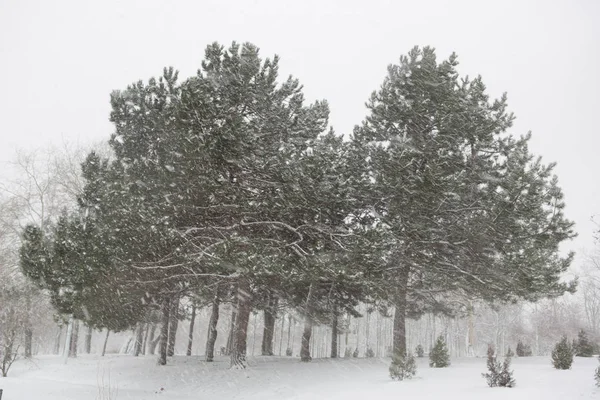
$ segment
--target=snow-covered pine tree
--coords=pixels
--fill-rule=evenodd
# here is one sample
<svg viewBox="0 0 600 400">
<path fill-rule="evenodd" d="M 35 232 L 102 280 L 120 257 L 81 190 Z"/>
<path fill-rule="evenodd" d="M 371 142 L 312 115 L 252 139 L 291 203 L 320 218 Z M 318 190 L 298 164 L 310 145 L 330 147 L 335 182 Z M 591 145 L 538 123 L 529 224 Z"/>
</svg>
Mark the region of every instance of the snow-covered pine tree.
<svg viewBox="0 0 600 400">
<path fill-rule="evenodd" d="M 552 352 L 551 357 L 553 366 L 557 369 L 561 369 L 563 370 L 570 369 L 573 362 L 574 355 L 572 347 L 568 341 L 566 336 L 563 336 L 559 342 L 555 346 Z"/>
<path fill-rule="evenodd" d="M 410 352 L 405 356 L 396 353 L 392 358 L 392 362 L 389 368 L 390 377 L 395 380 L 399 380 L 410 379 L 416 375 L 417 368 L 416 363 L 415 357 Z"/>
<path fill-rule="evenodd" d="M 515 381 L 513 377 L 513 371 L 510 370 L 511 356 L 508 352 L 502 364 L 496 358 L 493 346 L 489 345 L 487 353 L 487 364 L 488 372 L 481 375 L 486 378 L 487 382 L 490 387 L 515 387 Z"/>
<path fill-rule="evenodd" d="M 443 336 L 439 336 L 436 342 L 429 355 L 429 366 L 436 368 L 444 368 L 450 366 L 450 359 L 448 350 Z"/>
<path fill-rule="evenodd" d="M 393 336 L 394 351 L 406 352 L 406 319 L 416 298 L 423 304 L 436 297 L 424 295 L 433 287 L 437 291 L 460 289 L 472 296 L 486 299 L 509 300 L 522 298 L 533 300 L 547 296 L 556 296 L 575 288 L 570 282 L 560 282 L 561 274 L 567 270 L 573 256 L 560 257 L 559 244 L 573 237 L 572 223 L 563 216 L 562 192 L 552 171 L 554 164 L 544 165 L 528 151 L 529 136 L 517 139 L 506 134 L 515 118 L 507 110 L 507 97 L 490 101 L 482 79 L 461 79 L 456 69 L 458 62 L 454 53 L 449 59 L 438 62 L 434 48 L 413 48 L 398 64 L 388 66 L 388 74 L 379 90 L 373 93 L 368 103 L 369 115 L 354 131 L 352 139 L 358 170 L 368 172 L 362 197 L 367 211 L 376 221 L 390 243 L 390 251 L 382 257 L 386 264 L 387 297 L 395 309 Z"/>
<path fill-rule="evenodd" d="M 590 341 L 585 330 L 581 329 L 578 334 L 578 337 L 576 342 L 576 346 L 574 346 L 574 351 L 576 356 L 583 357 L 592 357 L 594 352 L 594 345 Z"/>
</svg>

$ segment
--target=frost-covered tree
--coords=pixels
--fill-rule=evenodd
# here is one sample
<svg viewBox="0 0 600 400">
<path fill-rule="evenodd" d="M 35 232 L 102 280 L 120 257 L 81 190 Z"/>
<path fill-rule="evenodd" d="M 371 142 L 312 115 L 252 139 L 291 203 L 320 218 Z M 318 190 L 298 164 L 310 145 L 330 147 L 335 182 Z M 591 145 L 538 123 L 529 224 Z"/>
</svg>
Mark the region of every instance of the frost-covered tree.
<svg viewBox="0 0 600 400">
<path fill-rule="evenodd" d="M 552 352 L 551 358 L 553 366 L 557 369 L 561 369 L 563 370 L 570 369 L 573 362 L 574 355 L 572 347 L 568 342 L 567 337 L 563 336 L 561 340 L 556 344 Z"/>
</svg>

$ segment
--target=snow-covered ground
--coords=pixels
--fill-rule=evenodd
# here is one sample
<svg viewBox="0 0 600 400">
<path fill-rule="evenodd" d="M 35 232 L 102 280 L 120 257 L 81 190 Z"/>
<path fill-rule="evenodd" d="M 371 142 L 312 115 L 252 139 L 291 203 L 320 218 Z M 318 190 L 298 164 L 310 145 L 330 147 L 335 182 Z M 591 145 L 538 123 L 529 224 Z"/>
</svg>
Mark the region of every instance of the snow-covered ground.
<svg viewBox="0 0 600 400">
<path fill-rule="evenodd" d="M 2 400 L 26 400 L 163 399 L 253 399 L 257 400 L 302 399 L 375 399 L 379 400 L 392 399 L 457 399 L 564 400 L 600 398 L 600 390 L 594 386 L 593 374 L 598 362 L 596 358 L 577 358 L 571 370 L 559 371 L 552 368 L 548 357 L 515 358 L 513 365 L 517 388 L 488 388 L 480 373 L 485 372 L 485 358 L 453 360 L 452 367 L 444 369 L 432 369 L 427 366 L 427 359 L 418 359 L 419 367 L 416 379 L 400 382 L 392 381 L 387 375 L 388 359 L 360 359 L 318 360 L 305 364 L 294 358 L 270 357 L 257 357 L 250 359 L 251 367 L 246 370 L 230 370 L 228 360 L 222 357 L 213 363 L 206 363 L 199 357 L 177 357 L 166 367 L 157 367 L 155 357 L 110 356 L 103 358 L 95 356 L 82 356 L 64 365 L 60 358 L 48 356 L 29 361 L 21 360 L 16 363 L 7 378 L 0 378 L 0 388 L 4 389 Z"/>
</svg>

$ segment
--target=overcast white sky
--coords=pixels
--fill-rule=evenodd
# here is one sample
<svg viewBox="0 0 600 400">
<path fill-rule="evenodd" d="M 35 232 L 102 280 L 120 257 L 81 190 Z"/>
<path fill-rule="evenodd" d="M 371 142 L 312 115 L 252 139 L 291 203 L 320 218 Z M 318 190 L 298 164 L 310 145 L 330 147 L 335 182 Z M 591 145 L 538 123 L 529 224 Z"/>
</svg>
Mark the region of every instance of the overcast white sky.
<svg viewBox="0 0 600 400">
<path fill-rule="evenodd" d="M 510 106 L 517 116 L 515 135 L 533 131 L 532 150 L 548 161 L 558 161 L 557 173 L 566 195 L 567 215 L 576 221 L 580 237 L 571 244 L 574 250 L 593 247 L 592 215 L 600 213 L 600 133 L 597 126 L 600 107 L 600 0 L 492 1 L 365 1 L 218 1 L 164 1 L 0 0 L 0 163 L 12 159 L 16 147 L 31 148 L 68 141 L 95 142 L 108 138 L 113 129 L 108 121 L 110 92 L 142 78 L 159 75 L 164 66 L 175 66 L 184 78 L 193 74 L 200 65 L 205 46 L 212 42 L 250 41 L 259 46 L 264 57 L 280 54 L 283 75 L 292 74 L 302 80 L 308 100 L 325 98 L 331 103 L 331 122 L 338 133 L 348 133 L 365 115 L 364 103 L 384 78 L 387 66 L 415 45 L 436 46 L 440 58 L 458 52 L 461 72 L 471 75 L 482 74 L 492 96 L 508 92 Z"/>
</svg>

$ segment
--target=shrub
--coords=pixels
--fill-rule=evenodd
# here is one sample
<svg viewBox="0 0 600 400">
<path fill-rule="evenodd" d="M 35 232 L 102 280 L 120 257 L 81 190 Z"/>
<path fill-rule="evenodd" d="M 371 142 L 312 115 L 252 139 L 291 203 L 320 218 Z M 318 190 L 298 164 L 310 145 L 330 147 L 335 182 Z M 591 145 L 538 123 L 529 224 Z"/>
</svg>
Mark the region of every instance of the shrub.
<svg viewBox="0 0 600 400">
<path fill-rule="evenodd" d="M 552 363 L 556 369 L 561 369 L 563 370 L 570 369 L 573 361 L 573 351 L 572 347 L 568 342 L 566 336 L 563 336 L 560 342 L 556 344 L 552 352 Z"/>
<path fill-rule="evenodd" d="M 434 346 L 429 355 L 430 361 L 429 363 L 430 367 L 438 368 L 442 368 L 450 366 L 450 361 L 447 347 L 445 341 L 441 335 L 437 340 Z"/>
<path fill-rule="evenodd" d="M 532 350 L 530 345 L 526 345 L 520 340 L 519 339 L 516 349 L 516 355 L 519 357 L 525 357 L 532 356 Z"/>
<path fill-rule="evenodd" d="M 389 368 L 390 378 L 397 380 L 411 379 L 416 373 L 416 364 L 414 356 L 410 352 L 405 356 L 398 353 L 392 357 L 392 362 Z"/>
<path fill-rule="evenodd" d="M 594 345 L 590 341 L 587 336 L 586 332 L 582 328 L 578 335 L 578 339 L 575 343 L 574 350 L 576 356 L 583 357 L 592 357 L 594 353 Z"/>
<path fill-rule="evenodd" d="M 422 345 L 420 344 L 416 346 L 415 352 L 417 356 L 417 357 L 421 358 L 424 357 L 424 349 Z"/>
<path fill-rule="evenodd" d="M 594 377 L 596 382 L 596 386 L 599 387 L 600 387 L 600 366 L 596 368 Z M 598 359 L 600 362 L 600 355 Z"/>
<path fill-rule="evenodd" d="M 354 359 L 355 358 L 358 358 L 359 354 L 359 352 L 358 348 L 356 348 L 352 355 Z"/>
<path fill-rule="evenodd" d="M 365 355 L 367 358 L 371 358 L 375 357 L 375 353 L 374 352 L 371 348 L 367 348 Z"/>
<path fill-rule="evenodd" d="M 496 360 L 493 347 L 489 345 L 487 355 L 487 367 L 489 372 L 481 375 L 486 378 L 489 387 L 515 387 L 515 381 L 513 377 L 513 371 L 510 370 L 511 357 L 508 352 L 502 364 Z"/>
</svg>

